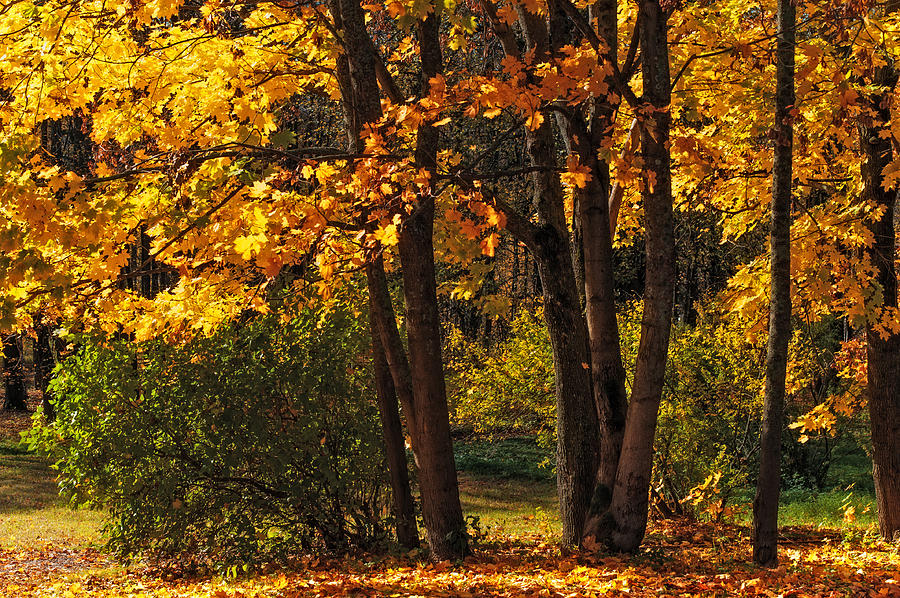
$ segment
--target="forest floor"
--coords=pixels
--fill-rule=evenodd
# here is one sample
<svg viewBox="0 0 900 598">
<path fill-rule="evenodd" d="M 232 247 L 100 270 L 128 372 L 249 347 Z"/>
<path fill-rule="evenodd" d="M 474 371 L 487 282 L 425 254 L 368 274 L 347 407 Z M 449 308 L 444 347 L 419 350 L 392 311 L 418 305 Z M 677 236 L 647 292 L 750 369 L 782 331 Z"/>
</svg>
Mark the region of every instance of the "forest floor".
<svg viewBox="0 0 900 598">
<path fill-rule="evenodd" d="M 790 597 L 821 596 L 900 597 L 900 546 L 879 541 L 866 521 L 841 529 L 801 526 L 785 528 L 781 540 L 781 565 L 763 570 L 751 564 L 747 526 L 676 521 L 652 521 L 640 553 L 629 556 L 562 552 L 556 542 L 559 532 L 553 484 L 543 469 L 487 471 L 495 459 L 464 443 L 459 455 L 463 509 L 477 517 L 473 528 L 476 539 L 474 555 L 461 562 L 431 563 L 411 555 L 358 555 L 339 559 L 303 557 L 290 569 L 274 570 L 233 580 L 205 577 L 181 577 L 177 572 L 145 564 L 123 566 L 99 550 L 101 513 L 69 509 L 58 496 L 52 470 L 40 459 L 17 446 L 18 431 L 29 424 L 27 415 L 0 417 L 0 598 L 37 597 L 225 598 L 333 596 L 560 597 L 593 596 L 751 596 Z"/>
</svg>

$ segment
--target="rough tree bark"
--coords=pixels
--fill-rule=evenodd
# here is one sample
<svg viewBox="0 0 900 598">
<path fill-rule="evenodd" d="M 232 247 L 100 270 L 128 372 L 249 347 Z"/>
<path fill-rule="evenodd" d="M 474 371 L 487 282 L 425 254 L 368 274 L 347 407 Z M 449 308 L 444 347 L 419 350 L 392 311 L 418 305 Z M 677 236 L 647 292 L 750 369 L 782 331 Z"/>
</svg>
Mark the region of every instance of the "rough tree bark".
<svg viewBox="0 0 900 598">
<path fill-rule="evenodd" d="M 591 176 L 584 187 L 576 190 L 575 209 L 576 233 L 574 242 L 582 245 L 572 253 L 581 259 L 586 321 L 589 341 L 591 384 L 599 428 L 599 459 L 590 503 L 582 535 L 586 537 L 595 536 L 600 517 L 609 507 L 616 476 L 623 438 L 627 407 L 624 366 L 622 360 L 618 324 L 616 316 L 614 262 L 610 206 L 611 188 L 609 164 L 598 158 L 598 152 L 608 145 L 614 128 L 615 108 L 606 97 L 596 97 L 577 107 L 560 107 L 558 121 L 569 153 L 578 157 L 581 164 L 589 168 Z M 600 0 L 590 6 L 589 19 L 583 20 L 572 5 L 563 0 L 556 0 L 551 9 L 579 20 L 570 28 L 590 37 L 609 65 L 617 62 L 617 20 L 615 0 Z M 580 263 L 576 260 L 576 275 Z"/>
<path fill-rule="evenodd" d="M 671 86 L 669 68 L 666 15 L 657 0 L 643 0 L 641 7 L 640 34 L 644 98 L 653 109 L 645 118 L 641 131 L 641 148 L 644 165 L 644 187 L 642 193 L 646 225 L 645 239 L 647 263 L 640 342 L 635 367 L 635 380 L 629 405 L 622 449 L 610 508 L 601 527 L 600 539 L 616 550 L 633 551 L 640 545 L 646 529 L 655 432 L 663 386 L 673 307 L 675 253 L 669 144 Z"/>
<path fill-rule="evenodd" d="M 418 547 L 419 543 L 413 498 L 411 493 L 403 432 L 399 413 L 397 385 L 393 378 L 380 331 L 389 319 L 395 334 L 399 340 L 392 308 L 389 315 L 385 313 L 384 301 L 391 301 L 385 278 L 383 262 L 379 254 L 366 268 L 369 286 L 370 324 L 376 392 L 392 490 L 392 508 L 395 519 L 398 543 L 408 548 Z M 346 54 L 338 62 L 338 76 L 348 130 L 349 153 L 359 153 L 362 149 L 362 131 L 367 124 L 377 121 L 381 114 L 380 100 L 374 61 L 369 52 L 368 38 L 364 28 L 364 17 L 358 0 L 338 0 L 331 5 L 336 24 L 343 31 Z M 404 394 L 411 406 L 411 391 L 409 377 L 398 378 Z"/>
<path fill-rule="evenodd" d="M 900 538 L 900 335 L 870 322 L 866 327 L 868 372 L 868 402 L 870 415 L 873 452 L 873 466 L 880 533 L 888 540 Z M 896 313 L 889 313 L 897 308 L 896 237 L 894 218 L 897 190 L 884 190 L 883 169 L 893 160 L 890 134 L 884 138 L 879 134 L 891 122 L 890 95 L 898 80 L 898 73 L 888 65 L 877 70 L 873 83 L 886 89 L 885 93 L 870 98 L 870 107 L 874 115 L 860 126 L 861 146 L 865 159 L 862 169 L 864 197 L 885 210 L 880 220 L 869 225 L 874 237 L 874 243 L 868 250 L 868 255 L 877 273 L 875 282 L 881 292 L 874 293 L 876 305 L 872 309 L 886 308 L 886 317 L 896 317 Z M 897 2 L 892 2 L 887 9 L 895 9 Z"/>
<path fill-rule="evenodd" d="M 390 370 L 376 325 L 370 321 L 372 340 L 376 391 L 392 491 L 392 509 L 395 520 L 398 542 L 406 548 L 414 548 L 419 546 L 419 539 L 415 516 L 414 502 L 411 492 L 406 453 L 402 425 L 399 413 L 397 396 Z M 370 304 L 374 299 L 370 296 Z"/>
<path fill-rule="evenodd" d="M 9 411 L 27 411 L 27 395 L 20 343 L 20 336 L 16 334 L 6 334 L 3 338 L 3 372 L 5 387 L 5 395 L 2 410 Z"/>
<path fill-rule="evenodd" d="M 546 168 L 533 175 L 534 207 L 538 217 L 536 225 L 532 225 L 510 210 L 505 210 L 511 223 L 510 232 L 526 244 L 535 260 L 541 281 L 545 320 L 552 344 L 557 404 L 557 488 L 564 544 L 576 545 L 580 542 L 591 499 L 599 454 L 599 438 L 597 417 L 591 385 L 589 340 L 573 260 L 573 253 L 564 211 L 563 194 L 558 175 L 553 170 L 556 165 L 556 148 L 552 125 L 546 120 L 535 130 L 526 129 L 526 152 L 532 165 Z M 547 22 L 517 4 L 520 24 L 525 35 L 527 48 L 537 61 L 548 59 L 550 52 L 550 42 Z M 495 16 L 487 5 L 492 24 L 508 56 L 519 57 L 519 50 L 511 30 Z"/>
<path fill-rule="evenodd" d="M 469 550 L 458 490 L 458 483 L 449 424 L 449 417 L 441 351 L 441 334 L 436 285 L 433 240 L 434 198 L 424 192 L 418 196 L 413 212 L 404 218 L 399 238 L 399 254 L 402 271 L 412 388 L 419 445 L 416 456 L 419 467 L 419 484 L 422 494 L 422 512 L 431 549 L 436 558 L 445 559 L 465 556 Z M 443 62 L 439 38 L 440 15 L 432 12 L 416 25 L 420 51 L 422 95 L 428 95 L 431 85 L 431 80 L 442 72 Z M 436 166 L 439 137 L 437 129 L 426 123 L 418 128 L 415 158 L 418 166 L 433 173 Z"/>
<path fill-rule="evenodd" d="M 778 507 L 780 492 L 782 435 L 788 349 L 791 333 L 790 263 L 791 259 L 790 237 L 792 184 L 793 132 L 791 111 L 795 102 L 794 85 L 795 35 L 796 13 L 793 0 L 778 0 L 778 15 L 777 61 L 773 172 L 770 233 L 771 255 L 771 271 L 768 344 L 767 348 L 765 390 L 761 437 L 759 474 L 753 508 L 753 559 L 758 565 L 769 566 L 777 564 Z"/>
<path fill-rule="evenodd" d="M 598 425 L 591 392 L 587 330 L 580 308 L 567 234 L 562 234 L 552 228 L 544 227 L 537 236 L 538 243 L 534 253 L 540 274 L 543 290 L 544 315 L 552 344 L 557 402 L 557 489 L 561 519 L 563 524 L 563 544 L 576 545 L 580 542 L 591 499 L 598 458 Z"/>
<path fill-rule="evenodd" d="M 404 285 L 409 351 L 408 360 L 400 341 L 380 258 L 367 267 L 373 311 L 372 315 L 396 389 L 407 415 L 419 476 L 423 518 L 433 556 L 438 559 L 457 558 L 469 553 L 461 506 L 450 429 L 440 341 L 441 337 L 434 264 L 433 233 L 434 203 L 432 196 L 422 195 L 413 213 L 405 217 L 401 227 L 399 250 Z M 358 0 L 340 0 L 344 42 L 352 84 L 352 106 L 361 112 L 352 116 L 360 123 L 373 122 L 380 114 L 377 63 L 372 42 L 365 29 L 363 14 Z M 438 34 L 439 15 L 432 13 L 417 24 L 422 70 L 422 91 L 427 95 L 431 79 L 442 72 L 442 58 Z M 426 124 L 419 128 L 415 159 L 421 168 L 435 168 L 438 145 L 438 130 Z M 380 73 L 389 89 L 393 87 L 387 73 Z"/>
</svg>

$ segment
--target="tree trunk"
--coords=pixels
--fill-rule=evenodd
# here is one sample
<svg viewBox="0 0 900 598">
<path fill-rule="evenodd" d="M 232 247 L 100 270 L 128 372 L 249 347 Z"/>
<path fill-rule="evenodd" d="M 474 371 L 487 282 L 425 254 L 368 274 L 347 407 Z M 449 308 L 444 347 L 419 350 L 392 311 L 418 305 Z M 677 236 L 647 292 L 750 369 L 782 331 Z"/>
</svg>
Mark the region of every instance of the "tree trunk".
<svg viewBox="0 0 900 598">
<path fill-rule="evenodd" d="M 897 539 L 900 534 L 900 335 L 877 325 L 879 318 L 867 325 L 868 398 L 873 452 L 873 467 L 880 533 L 888 540 Z M 870 309 L 879 311 L 882 306 L 889 311 L 883 314 L 886 318 L 897 317 L 892 311 L 898 307 L 897 278 L 895 269 L 896 237 L 894 214 L 897 191 L 884 189 L 882 171 L 892 160 L 891 136 L 883 137 L 879 134 L 887 127 L 891 117 L 888 92 L 885 96 L 877 95 L 871 98 L 870 106 L 874 114 L 871 123 L 860 127 L 861 144 L 865 159 L 862 170 L 865 198 L 886 210 L 880 220 L 869 224 L 874 236 L 874 243 L 867 253 L 877 273 L 875 283 L 882 293 L 874 292 L 876 304 Z M 874 83 L 890 90 L 897 84 L 897 73 L 889 67 L 881 67 L 876 74 Z"/>
<path fill-rule="evenodd" d="M 4 357 L 3 368 L 5 387 L 5 396 L 2 410 L 9 411 L 27 411 L 27 394 L 24 370 L 20 345 L 20 337 L 16 334 L 8 334 L 3 337 L 3 353 Z"/>
<path fill-rule="evenodd" d="M 563 544 L 579 545 L 591 500 L 599 453 L 599 429 L 590 376 L 591 360 L 587 327 L 581 307 L 580 293 L 574 263 L 578 253 L 572 249 L 564 211 L 563 196 L 558 174 L 553 171 L 558 164 L 552 126 L 545 120 L 535 131 L 525 128 L 526 152 L 532 165 L 546 168 L 533 174 L 533 204 L 538 217 L 536 226 L 511 209 L 503 208 L 508 218 L 508 230 L 528 247 L 538 271 L 544 306 L 544 316 L 552 346 L 556 389 L 557 451 L 557 484 Z M 546 60 L 550 52 L 550 40 L 546 22 L 517 3 L 520 26 L 524 33 L 528 51 L 534 54 L 534 61 Z M 490 1 L 481 3 L 508 57 L 519 59 L 520 54 L 516 39 L 508 25 L 498 18 Z"/>
<path fill-rule="evenodd" d="M 374 369 L 378 403 L 392 492 L 392 508 L 395 519 L 398 543 L 407 548 L 415 548 L 419 546 L 419 540 L 415 517 L 414 501 L 411 493 L 405 445 L 396 392 L 379 334 L 375 322 L 370 322 L 373 350 Z M 377 308 L 371 304 L 375 300 L 370 296 L 370 313 Z"/>
<path fill-rule="evenodd" d="M 581 312 L 567 238 L 555 231 L 544 229 L 540 237 L 541 242 L 535 254 L 543 289 L 544 315 L 552 345 L 557 403 L 557 489 L 561 519 L 563 524 L 563 543 L 567 545 L 579 545 L 590 502 L 597 468 L 598 450 L 598 428 L 591 390 L 587 329 Z"/>
<path fill-rule="evenodd" d="M 635 367 L 635 377 L 611 507 L 603 529 L 602 539 L 615 550 L 633 551 L 640 545 L 646 530 L 655 433 L 664 380 L 673 307 L 675 256 L 669 141 L 671 88 L 669 70 L 666 18 L 658 0 L 644 0 L 642 4 L 643 17 L 640 32 L 644 97 L 654 109 L 642 125 L 641 143 L 644 166 L 644 188 L 642 193 L 646 224 L 646 251 L 647 263 L 640 342 Z"/>
<path fill-rule="evenodd" d="M 577 189 L 575 210 L 580 229 L 581 250 L 574 253 L 582 255 L 586 323 L 589 341 L 591 384 L 599 426 L 599 459 L 589 508 L 582 537 L 596 537 L 601 518 L 609 507 L 615 482 L 626 420 L 627 400 L 615 301 L 614 265 L 609 205 L 611 189 L 609 164 L 598 159 L 598 150 L 608 147 L 614 124 L 615 107 L 602 97 L 591 99 L 591 107 L 583 106 L 559 119 L 569 152 L 577 156 L 581 164 L 590 168 L 591 177 L 584 188 Z M 600 40 L 607 45 L 606 60 L 612 63 L 617 60 L 616 0 L 603 0 L 590 6 L 590 23 L 599 33 Z M 589 126 L 583 117 L 583 113 L 590 113 Z"/>
<path fill-rule="evenodd" d="M 52 422 L 55 418 L 55 412 L 52 394 L 49 389 L 49 384 L 52 378 L 51 374 L 55 366 L 53 347 L 52 325 L 40 314 L 36 323 L 36 338 L 34 346 L 35 385 L 42 395 L 42 408 L 46 422 Z"/>
<path fill-rule="evenodd" d="M 585 536 L 596 536 L 599 518 L 609 507 L 616 478 L 626 423 L 627 403 L 625 383 L 625 371 L 621 356 L 619 330 L 616 315 L 613 254 L 609 222 L 607 185 L 601 185 L 595 182 L 602 168 L 595 159 L 594 177 L 580 198 L 579 204 L 584 230 L 585 279 L 587 327 L 590 341 L 591 379 L 598 416 L 600 433 L 600 448 L 599 461 L 588 520 L 584 532 Z"/>
<path fill-rule="evenodd" d="M 382 256 L 377 254 L 366 267 L 367 282 L 369 290 L 370 304 L 370 317 L 377 330 L 396 392 L 406 417 L 408 427 L 413 440 L 414 454 L 418 444 L 416 434 L 418 429 L 415 410 L 415 402 L 412 390 L 412 376 L 408 359 L 396 322 L 396 317 L 388 287 Z"/>
<path fill-rule="evenodd" d="M 557 403 L 557 490 L 563 530 L 562 543 L 575 546 L 580 542 L 590 505 L 599 457 L 599 428 L 591 383 L 591 361 L 588 331 L 582 310 L 572 259 L 572 252 L 563 210 L 562 192 L 555 174 L 548 172 L 535 175 L 535 200 L 539 222 L 532 248 L 540 276 L 544 306 L 544 315 L 552 345 Z M 527 150 L 533 165 L 554 165 L 554 147 L 551 126 L 546 121 L 534 132 L 526 131 Z"/>
<path fill-rule="evenodd" d="M 418 446 L 416 453 L 423 504 L 422 511 L 431 550 L 439 560 L 463 556 L 468 552 L 464 524 L 458 491 L 458 484 L 449 425 L 449 418 L 442 362 L 440 325 L 437 304 L 432 238 L 433 202 L 427 198 L 424 205 L 417 206 L 417 213 L 405 221 L 400 238 L 400 256 L 403 273 L 412 388 L 415 405 L 416 438 Z"/>
<path fill-rule="evenodd" d="M 760 447 L 760 468 L 753 508 L 753 559 L 758 565 L 769 566 L 777 564 L 778 509 L 780 490 L 782 437 L 786 374 L 791 327 L 790 265 L 791 257 L 790 237 L 792 184 L 793 130 L 791 113 L 794 104 L 795 8 L 792 0 L 778 0 L 777 68 L 772 196 L 771 209 L 771 271 L 768 345 L 767 349 L 765 390 Z"/>
<path fill-rule="evenodd" d="M 585 231 L 586 294 L 587 298 L 586 311 L 591 350 L 592 382 L 599 415 L 601 436 L 600 461 L 591 512 L 594 517 L 608 507 L 614 486 L 623 442 L 627 410 L 626 376 L 621 354 L 621 345 L 616 312 L 613 242 L 614 225 L 611 221 L 610 200 L 612 194 L 609 164 L 598 159 L 597 150 L 606 146 L 614 128 L 616 108 L 604 98 L 596 98 L 594 102 L 594 115 L 590 129 L 591 145 L 590 162 L 595 176 L 586 188 L 590 195 L 580 205 Z M 618 61 L 617 18 L 617 4 L 615 0 L 601 0 L 592 4 L 590 12 L 591 21 L 608 47 L 607 59 L 611 64 Z"/>
<path fill-rule="evenodd" d="M 383 261 L 380 252 L 366 268 L 369 291 L 370 318 L 376 390 L 392 489 L 392 505 L 396 523 L 398 541 L 407 548 L 420 546 L 408 473 L 405 447 L 398 407 L 398 390 L 407 413 L 407 418 L 410 428 L 414 428 L 413 402 L 409 367 L 403 352 L 384 271 Z M 378 120 L 382 113 L 374 58 L 370 53 L 371 46 L 365 26 L 364 16 L 358 0 L 336 0 L 331 4 L 337 26 L 342 30 L 345 54 L 338 60 L 338 74 L 347 125 L 349 153 L 359 153 L 363 146 L 361 137 L 364 126 Z"/>
<path fill-rule="evenodd" d="M 451 438 L 441 350 L 441 333 L 436 286 L 433 239 L 434 197 L 421 193 L 413 212 L 404 219 L 399 239 L 399 251 L 403 280 L 412 385 L 419 448 L 416 452 L 423 503 L 422 510 L 430 547 L 435 558 L 446 559 L 465 556 L 469 550 L 458 490 L 458 482 Z M 439 41 L 439 14 L 431 13 L 416 25 L 422 68 L 422 95 L 428 95 L 431 79 L 440 74 L 442 69 L 442 56 Z M 436 166 L 438 146 L 438 130 L 428 124 L 421 124 L 418 129 L 415 156 L 417 165 L 433 173 Z"/>
</svg>

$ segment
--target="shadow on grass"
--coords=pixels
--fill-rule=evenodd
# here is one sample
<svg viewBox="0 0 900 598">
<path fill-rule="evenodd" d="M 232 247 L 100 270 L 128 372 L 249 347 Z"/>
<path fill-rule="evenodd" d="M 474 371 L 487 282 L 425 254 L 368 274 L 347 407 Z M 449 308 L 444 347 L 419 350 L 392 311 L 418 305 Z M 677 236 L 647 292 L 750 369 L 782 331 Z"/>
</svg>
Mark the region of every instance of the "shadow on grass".
<svg viewBox="0 0 900 598">
<path fill-rule="evenodd" d="M 0 447 L 0 514 L 6 514 L 17 511 L 38 509 L 62 504 L 62 500 L 59 496 L 54 472 L 43 458 L 3 443 Z"/>
<path fill-rule="evenodd" d="M 0 549 L 18 549 L 53 546 L 77 547 L 98 542 L 102 514 L 96 511 L 70 508 L 59 494 L 55 472 L 43 457 L 30 452 L 18 442 L 20 432 L 31 425 L 30 415 L 0 413 L 0 510 Z"/>
</svg>

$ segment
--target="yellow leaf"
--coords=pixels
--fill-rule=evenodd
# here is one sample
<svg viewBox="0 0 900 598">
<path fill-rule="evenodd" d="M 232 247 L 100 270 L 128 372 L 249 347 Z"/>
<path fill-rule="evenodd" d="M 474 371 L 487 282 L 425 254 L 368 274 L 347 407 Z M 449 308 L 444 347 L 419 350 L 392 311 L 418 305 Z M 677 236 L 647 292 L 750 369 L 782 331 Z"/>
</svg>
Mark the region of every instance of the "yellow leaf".
<svg viewBox="0 0 900 598">
<path fill-rule="evenodd" d="M 397 226 L 392 223 L 383 227 L 379 227 L 373 234 L 376 240 L 377 240 L 384 245 L 390 246 L 395 245 L 399 242 Z"/>
</svg>

